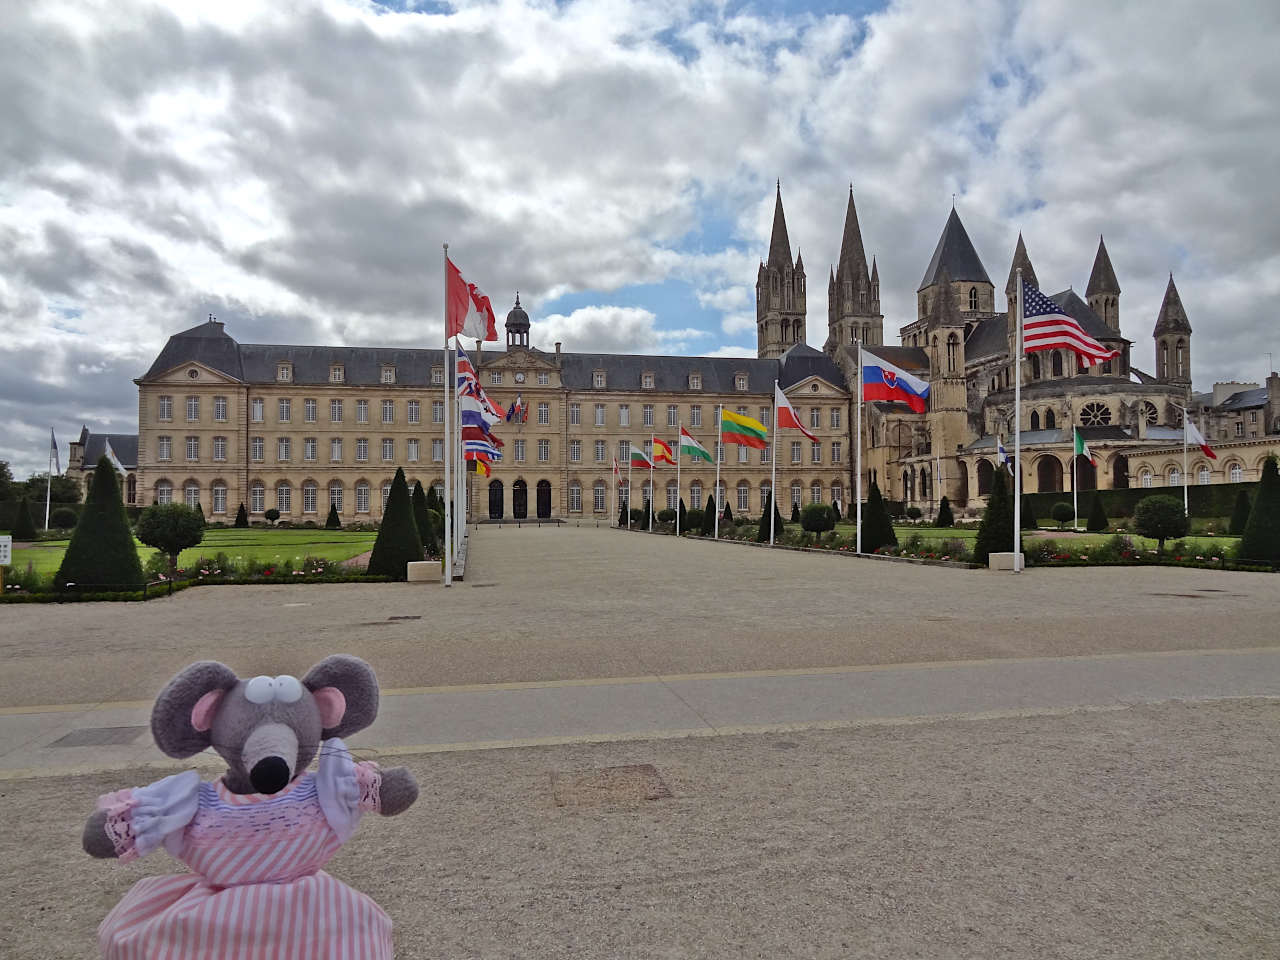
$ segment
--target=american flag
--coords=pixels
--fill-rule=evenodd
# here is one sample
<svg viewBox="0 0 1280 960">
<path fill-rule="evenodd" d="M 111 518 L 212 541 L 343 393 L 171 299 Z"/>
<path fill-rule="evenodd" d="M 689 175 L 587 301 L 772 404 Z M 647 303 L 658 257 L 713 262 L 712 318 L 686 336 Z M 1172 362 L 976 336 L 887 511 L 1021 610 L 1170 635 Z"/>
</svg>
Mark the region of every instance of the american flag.
<svg viewBox="0 0 1280 960">
<path fill-rule="evenodd" d="M 1109 349 L 1085 333 L 1078 323 L 1064 312 L 1062 307 L 1023 279 L 1023 295 L 1024 348 L 1026 353 L 1061 348 L 1073 351 L 1081 360 L 1090 365 L 1101 363 L 1119 355 L 1119 351 Z"/>
</svg>

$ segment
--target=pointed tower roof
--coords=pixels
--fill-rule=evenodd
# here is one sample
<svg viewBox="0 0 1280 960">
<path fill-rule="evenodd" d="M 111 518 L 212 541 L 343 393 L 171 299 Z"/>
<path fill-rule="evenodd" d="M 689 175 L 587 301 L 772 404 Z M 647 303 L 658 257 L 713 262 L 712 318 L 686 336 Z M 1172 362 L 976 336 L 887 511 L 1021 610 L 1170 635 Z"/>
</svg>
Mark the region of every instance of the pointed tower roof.
<svg viewBox="0 0 1280 960">
<path fill-rule="evenodd" d="M 1039 289 L 1039 283 L 1026 250 L 1022 235 L 1019 233 L 1017 242 L 1005 289 L 1007 302 L 1011 305 L 1016 304 L 1016 277 L 1018 268 L 1022 269 L 1024 279 Z"/>
<path fill-rule="evenodd" d="M 798 249 L 795 264 L 795 272 L 800 274 L 804 272 L 802 255 L 800 253 Z"/>
<path fill-rule="evenodd" d="M 867 267 L 864 250 L 852 187 L 850 184 L 846 215 L 843 232 L 839 260 L 839 274 L 850 275 L 850 279 L 867 277 Z"/>
<path fill-rule="evenodd" d="M 878 266 L 876 262 L 876 259 L 873 255 L 873 260 L 871 274 L 871 280 L 873 284 L 879 282 L 878 270 Z"/>
<path fill-rule="evenodd" d="M 954 281 L 977 281 L 991 283 L 978 255 L 961 222 L 957 212 L 953 207 L 918 290 L 939 282 L 944 266 Z"/>
<path fill-rule="evenodd" d="M 770 268 L 782 269 L 792 267 L 792 262 L 789 241 L 781 197 L 779 180 L 777 187 L 775 209 L 767 265 Z"/>
<path fill-rule="evenodd" d="M 945 264 L 938 278 L 941 289 L 930 306 L 929 321 L 929 326 L 934 328 L 942 326 L 953 327 L 964 326 L 964 321 L 956 307 L 955 301 L 950 288 L 952 278 Z"/>
<path fill-rule="evenodd" d="M 1171 273 L 1153 335 L 1158 336 L 1169 333 L 1179 333 L 1190 334 L 1192 330 L 1182 304 Z"/>
<path fill-rule="evenodd" d="M 1107 251 L 1103 239 L 1100 234 L 1099 245 L 1086 291 L 1086 298 L 1091 298 L 1097 294 L 1111 294 L 1118 295 L 1121 291 Z"/>
</svg>

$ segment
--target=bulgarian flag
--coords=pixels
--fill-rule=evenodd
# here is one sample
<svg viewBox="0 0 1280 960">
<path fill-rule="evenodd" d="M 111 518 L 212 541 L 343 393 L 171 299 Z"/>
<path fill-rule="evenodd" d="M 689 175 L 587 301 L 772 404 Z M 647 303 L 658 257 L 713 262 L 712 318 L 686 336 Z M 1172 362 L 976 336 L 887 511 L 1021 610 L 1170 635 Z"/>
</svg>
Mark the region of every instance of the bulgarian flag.
<svg viewBox="0 0 1280 960">
<path fill-rule="evenodd" d="M 1203 453 L 1210 459 L 1216 460 L 1217 456 L 1207 443 L 1207 441 L 1197 428 L 1184 413 L 1185 427 L 1185 434 L 1186 444 L 1199 446 Z"/>
<path fill-rule="evenodd" d="M 670 445 L 658 438 L 652 436 L 652 451 L 655 464 L 663 462 L 673 465 L 675 465 Z"/>
<path fill-rule="evenodd" d="M 630 467 L 652 468 L 653 464 L 640 447 L 630 447 Z"/>
<path fill-rule="evenodd" d="M 780 388 L 775 381 L 775 403 L 777 414 L 777 424 L 779 428 L 796 428 L 811 441 L 817 443 L 818 439 L 803 426 L 797 414 Z"/>
<path fill-rule="evenodd" d="M 748 416 L 733 413 L 726 409 L 722 409 L 721 424 L 721 440 L 725 443 L 732 443 L 764 450 L 767 446 L 767 430 L 763 424 Z"/>
<path fill-rule="evenodd" d="M 680 453 L 705 460 L 709 462 L 713 462 L 712 456 L 701 443 L 691 436 L 685 428 L 681 427 L 680 432 Z"/>
<path fill-rule="evenodd" d="M 1074 438 L 1074 451 L 1077 456 L 1082 455 L 1086 457 L 1093 466 L 1097 467 L 1097 460 L 1080 433 L 1078 428 L 1073 428 Z"/>
</svg>

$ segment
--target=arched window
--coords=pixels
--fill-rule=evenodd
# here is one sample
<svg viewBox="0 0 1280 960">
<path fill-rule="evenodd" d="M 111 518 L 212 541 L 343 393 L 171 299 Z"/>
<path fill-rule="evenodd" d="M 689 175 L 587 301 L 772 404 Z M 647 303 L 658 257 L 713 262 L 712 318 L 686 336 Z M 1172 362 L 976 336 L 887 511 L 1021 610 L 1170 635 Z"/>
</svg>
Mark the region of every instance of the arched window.
<svg viewBox="0 0 1280 960">
<path fill-rule="evenodd" d="M 581 483 L 577 481 L 571 481 L 568 487 L 568 508 L 570 513 L 582 513 L 582 490 Z"/>
<path fill-rule="evenodd" d="M 1098 426 L 1110 424 L 1112 417 L 1109 407 L 1105 404 L 1098 402 L 1087 403 L 1081 408 L 1080 419 L 1081 424 L 1085 426 Z"/>
<path fill-rule="evenodd" d="M 679 488 L 675 481 L 671 479 L 666 486 L 666 505 L 668 509 L 677 510 L 679 503 Z"/>
<path fill-rule="evenodd" d="M 391 481 L 384 481 L 381 488 L 382 494 L 382 510 L 385 512 L 392 485 Z"/>
<path fill-rule="evenodd" d="M 1178 340 L 1176 347 L 1176 370 L 1179 377 L 1184 377 L 1184 341 Z"/>
<path fill-rule="evenodd" d="M 823 502 L 822 495 L 822 484 L 816 481 L 811 484 L 810 491 L 810 504 L 819 504 Z"/>
<path fill-rule="evenodd" d="M 156 483 L 155 492 L 155 502 L 162 505 L 172 503 L 172 483 L 166 480 L 162 480 Z"/>
<path fill-rule="evenodd" d="M 859 295 L 859 301 L 861 312 L 865 314 L 867 307 L 867 290 L 861 289 Z"/>
<path fill-rule="evenodd" d="M 1152 425 L 1156 424 L 1158 420 L 1158 410 L 1154 403 L 1145 400 L 1142 405 L 1142 416 L 1145 423 Z"/>
<path fill-rule="evenodd" d="M 1151 488 L 1153 485 L 1153 473 L 1149 470 L 1143 470 L 1140 475 L 1140 483 L 1143 488 Z"/>
<path fill-rule="evenodd" d="M 1201 466 L 1197 472 L 1197 482 L 1201 485 L 1207 485 L 1210 483 L 1211 473 L 1209 466 Z"/>
<path fill-rule="evenodd" d="M 833 482 L 831 486 L 831 495 L 832 503 L 844 506 L 844 496 L 842 483 L 838 482 Z"/>
<path fill-rule="evenodd" d="M 253 481 L 250 486 L 250 512 L 255 513 L 263 513 L 265 510 L 265 485 L 260 481 Z"/>
<path fill-rule="evenodd" d="M 607 484 L 602 480 L 598 480 L 593 485 L 593 513 L 604 513 L 607 509 Z"/>
<path fill-rule="evenodd" d="M 802 502 L 802 486 L 801 482 L 797 480 L 792 482 L 790 487 L 791 497 L 791 502 L 792 506 L 799 506 Z"/>
<path fill-rule="evenodd" d="M 1033 379 L 1037 380 L 1041 379 L 1042 372 L 1040 359 L 1037 353 L 1033 353 L 1030 358 Z"/>
<path fill-rule="evenodd" d="M 329 485 L 328 489 L 329 501 L 330 506 L 340 514 L 343 509 L 343 495 L 344 491 L 343 484 L 339 481 L 332 481 Z"/>
<path fill-rule="evenodd" d="M 197 482 L 190 480 L 184 486 L 184 501 L 186 506 L 194 510 L 200 502 L 200 488 Z"/>
<path fill-rule="evenodd" d="M 947 340 L 947 360 L 948 372 L 954 373 L 957 367 L 958 343 L 955 334 L 950 334 Z"/>
<path fill-rule="evenodd" d="M 356 513 L 370 513 L 370 498 L 371 488 L 369 482 L 361 480 L 357 482 L 355 486 L 356 508 Z"/>
<path fill-rule="evenodd" d="M 971 287 L 969 293 L 969 308 L 972 312 L 978 310 L 979 299 L 976 287 Z"/>
<path fill-rule="evenodd" d="M 1160 348 L 1160 359 L 1158 375 L 1164 377 L 1168 377 L 1168 365 L 1169 361 L 1168 352 L 1168 343 L 1161 343 Z"/>
<path fill-rule="evenodd" d="M 618 488 L 618 495 L 620 505 L 630 510 L 630 494 L 628 481 L 624 478 L 619 481 Z"/>
<path fill-rule="evenodd" d="M 760 512 L 763 517 L 768 508 L 771 491 L 771 484 L 767 481 L 761 483 L 759 493 Z"/>
<path fill-rule="evenodd" d="M 994 474 L 994 467 L 990 461 L 984 459 L 977 461 L 977 486 L 979 495 L 987 495 L 990 493 Z"/>
<path fill-rule="evenodd" d="M 702 509 L 702 486 L 700 482 L 694 481 L 690 486 L 690 509 L 698 510 Z"/>
<path fill-rule="evenodd" d="M 1061 354 L 1057 351 L 1053 351 L 1051 355 L 1051 367 L 1053 376 L 1058 377 L 1063 376 L 1063 363 Z"/>
<path fill-rule="evenodd" d="M 1243 481 L 1243 469 L 1241 463 L 1233 463 L 1229 469 L 1229 481 L 1232 483 L 1239 483 Z"/>
<path fill-rule="evenodd" d="M 1030 430 L 1040 430 L 1040 417 L 1038 412 L 1032 411 L 1030 418 Z"/>
<path fill-rule="evenodd" d="M 1051 409 L 1046 411 L 1045 416 L 1044 425 L 1046 429 L 1056 429 L 1056 416 L 1053 410 Z"/>
<path fill-rule="evenodd" d="M 220 481 L 215 481 L 211 488 L 212 496 L 212 511 L 216 514 L 225 514 L 227 505 L 227 488 L 226 484 Z"/>
<path fill-rule="evenodd" d="M 736 488 L 737 500 L 737 508 L 739 512 L 745 512 L 749 510 L 750 488 L 750 484 L 745 480 L 739 482 Z"/>
<path fill-rule="evenodd" d="M 1171 467 L 1168 472 L 1168 485 L 1171 487 L 1181 486 L 1181 471 L 1176 467 Z"/>
<path fill-rule="evenodd" d="M 277 484 L 276 495 L 276 507 L 282 514 L 291 512 L 291 497 L 292 489 L 288 482 L 282 481 Z"/>
<path fill-rule="evenodd" d="M 307 480 L 302 484 L 302 509 L 304 514 L 316 514 L 318 511 L 318 484 L 314 481 Z"/>
<path fill-rule="evenodd" d="M 130 473 L 127 478 L 127 502 L 135 505 L 137 497 L 137 479 L 136 474 Z"/>
</svg>

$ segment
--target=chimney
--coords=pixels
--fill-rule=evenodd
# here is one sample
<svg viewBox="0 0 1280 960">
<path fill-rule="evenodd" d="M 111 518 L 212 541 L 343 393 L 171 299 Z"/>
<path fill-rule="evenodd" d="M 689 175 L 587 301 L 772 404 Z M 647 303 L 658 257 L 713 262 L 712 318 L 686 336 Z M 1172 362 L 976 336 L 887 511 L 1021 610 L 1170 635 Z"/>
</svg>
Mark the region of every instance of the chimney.
<svg viewBox="0 0 1280 960">
<path fill-rule="evenodd" d="M 562 342 L 561 342 L 555 342 L 555 352 L 558 357 L 561 353 Z"/>
<path fill-rule="evenodd" d="M 1280 433 L 1280 374 L 1272 371 L 1266 381 L 1267 393 L 1267 402 L 1266 413 L 1264 417 L 1264 428 L 1267 433 Z"/>
</svg>

